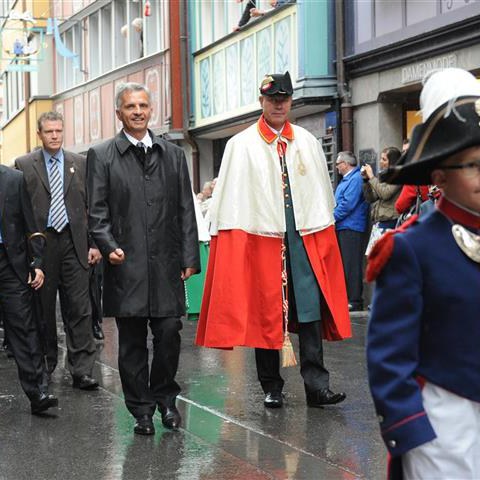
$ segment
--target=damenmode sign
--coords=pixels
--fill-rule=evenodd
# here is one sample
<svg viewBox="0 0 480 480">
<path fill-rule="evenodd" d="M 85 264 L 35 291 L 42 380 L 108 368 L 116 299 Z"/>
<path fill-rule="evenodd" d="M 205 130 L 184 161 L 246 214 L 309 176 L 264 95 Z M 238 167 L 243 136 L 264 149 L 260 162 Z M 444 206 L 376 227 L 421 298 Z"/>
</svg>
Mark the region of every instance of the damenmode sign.
<svg viewBox="0 0 480 480">
<path fill-rule="evenodd" d="M 456 67 L 457 65 L 457 54 L 449 54 L 413 64 L 402 68 L 402 84 L 405 84 L 415 82 L 422 81 L 426 74 L 434 70 Z"/>
</svg>

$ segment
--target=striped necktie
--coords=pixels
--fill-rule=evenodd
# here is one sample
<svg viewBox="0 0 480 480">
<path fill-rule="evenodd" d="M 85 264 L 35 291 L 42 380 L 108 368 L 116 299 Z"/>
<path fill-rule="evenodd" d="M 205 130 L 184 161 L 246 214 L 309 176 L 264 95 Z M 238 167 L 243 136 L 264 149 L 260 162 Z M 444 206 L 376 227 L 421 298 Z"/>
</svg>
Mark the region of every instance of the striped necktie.
<svg viewBox="0 0 480 480">
<path fill-rule="evenodd" d="M 67 224 L 67 217 L 64 199 L 63 183 L 61 178 L 59 162 L 57 158 L 51 157 L 52 163 L 50 169 L 50 182 L 51 200 L 50 213 L 51 225 L 57 232 L 61 232 Z"/>
</svg>

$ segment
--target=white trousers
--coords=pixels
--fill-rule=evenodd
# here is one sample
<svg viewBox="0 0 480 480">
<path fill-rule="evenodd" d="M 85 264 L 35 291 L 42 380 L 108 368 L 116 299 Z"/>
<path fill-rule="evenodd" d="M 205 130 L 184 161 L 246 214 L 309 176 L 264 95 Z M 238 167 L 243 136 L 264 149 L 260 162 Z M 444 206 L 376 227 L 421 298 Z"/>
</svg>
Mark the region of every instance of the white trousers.
<svg viewBox="0 0 480 480">
<path fill-rule="evenodd" d="M 458 396 L 444 389 L 427 382 L 422 391 L 424 408 L 436 434 L 437 438 L 410 451 L 403 455 L 402 461 L 404 480 L 480 480 L 480 403 L 474 402 Z"/>
</svg>

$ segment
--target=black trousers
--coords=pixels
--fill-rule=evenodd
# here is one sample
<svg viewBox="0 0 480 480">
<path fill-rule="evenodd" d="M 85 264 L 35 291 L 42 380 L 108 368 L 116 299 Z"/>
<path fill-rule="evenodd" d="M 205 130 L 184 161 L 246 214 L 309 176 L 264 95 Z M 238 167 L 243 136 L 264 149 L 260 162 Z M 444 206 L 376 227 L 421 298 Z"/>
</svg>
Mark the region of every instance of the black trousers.
<svg viewBox="0 0 480 480">
<path fill-rule="evenodd" d="M 5 330 L 7 334 L 10 348 L 13 353 L 17 365 L 20 383 L 25 393 L 31 400 L 41 392 L 44 372 L 44 367 L 37 327 L 32 311 L 33 293 L 30 287 L 21 282 L 9 263 L 4 247 L 0 243 L 0 304 Z"/>
<path fill-rule="evenodd" d="M 154 414 L 156 407 L 170 407 L 175 405 L 175 400 L 181 389 L 175 380 L 179 360 L 181 340 L 180 333 L 182 323 L 179 317 L 146 318 L 142 317 L 128 317 L 124 318 L 116 318 L 119 337 L 119 349 L 118 366 L 126 405 L 131 414 L 135 417 Z M 151 367 L 149 372 L 149 351 L 147 345 L 148 323 L 153 336 L 153 354 Z"/>
<path fill-rule="evenodd" d="M 347 294 L 349 302 L 355 309 L 361 309 L 363 306 L 363 300 L 362 296 L 363 290 L 363 265 L 365 246 L 364 233 L 351 230 L 341 230 L 336 232 L 342 259 L 345 275 L 347 290 Z"/>
<path fill-rule="evenodd" d="M 321 326 L 321 321 L 305 323 L 299 323 L 300 370 L 304 383 L 306 392 L 314 392 L 329 387 L 329 371 L 324 367 L 323 356 L 323 350 Z M 281 392 L 284 385 L 284 381 L 280 375 L 280 352 L 276 350 L 255 348 L 255 355 L 258 378 L 265 393 L 270 392 Z"/>
<path fill-rule="evenodd" d="M 48 369 L 50 373 L 56 368 L 58 355 L 56 313 L 56 305 L 57 291 L 61 289 L 60 296 L 65 323 L 68 369 L 73 376 L 91 375 L 96 356 L 96 345 L 93 337 L 91 311 L 89 292 L 89 273 L 80 263 L 76 254 L 69 228 L 60 234 L 47 231 L 47 244 L 44 255 L 45 283 L 41 290 L 41 299 L 43 314 L 46 322 L 47 338 L 47 355 Z"/>
</svg>

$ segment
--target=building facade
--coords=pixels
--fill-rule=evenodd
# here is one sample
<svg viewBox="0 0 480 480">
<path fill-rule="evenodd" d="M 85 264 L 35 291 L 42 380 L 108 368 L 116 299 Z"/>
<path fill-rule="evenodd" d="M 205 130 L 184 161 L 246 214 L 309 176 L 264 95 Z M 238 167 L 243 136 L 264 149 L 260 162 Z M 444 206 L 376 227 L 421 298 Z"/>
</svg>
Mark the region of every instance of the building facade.
<svg viewBox="0 0 480 480">
<path fill-rule="evenodd" d="M 260 115 L 259 94 L 259 83 L 266 74 L 289 71 L 294 85 L 293 106 L 290 118 L 297 124 L 305 127 L 324 143 L 330 163 L 330 169 L 333 177 L 333 156 L 335 145 L 336 109 L 336 79 L 333 60 L 335 54 L 334 1 L 315 2 L 305 1 L 291 2 L 272 9 L 267 1 L 257 1 L 257 7 L 267 12 L 263 16 L 253 19 L 240 29 L 235 29 L 248 2 L 239 3 L 222 0 L 189 2 L 189 20 L 192 92 L 190 133 L 198 149 L 200 162 L 200 179 L 204 181 L 217 175 L 226 141 L 233 135 L 255 122 Z"/>
<path fill-rule="evenodd" d="M 401 147 L 403 139 L 409 137 L 414 126 L 421 121 L 419 111 L 419 97 L 423 78 L 432 70 L 448 67 L 461 67 L 478 75 L 480 71 L 480 2 L 465 0 L 432 0 L 428 1 L 408 0 L 401 1 L 381 0 L 356 0 L 346 3 L 345 13 L 346 51 L 343 59 L 349 81 L 353 108 L 355 152 L 359 154 L 361 160 L 376 164 L 381 150 L 390 145 Z"/>
<path fill-rule="evenodd" d="M 50 96 L 53 91 L 52 40 L 46 33 L 46 26 L 50 5 L 49 0 L 1 0 L 0 5 L 0 73 L 3 101 L 1 125 L 2 135 L 1 163 L 12 164 L 14 158 L 40 145 L 36 133 L 36 119 L 41 113 L 50 109 L 52 104 Z"/>
</svg>

